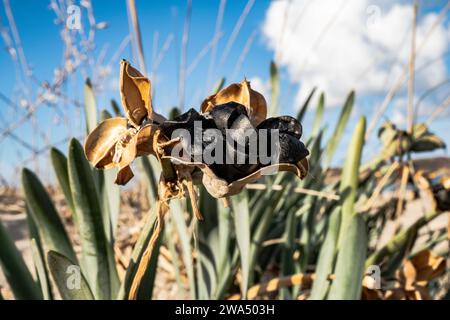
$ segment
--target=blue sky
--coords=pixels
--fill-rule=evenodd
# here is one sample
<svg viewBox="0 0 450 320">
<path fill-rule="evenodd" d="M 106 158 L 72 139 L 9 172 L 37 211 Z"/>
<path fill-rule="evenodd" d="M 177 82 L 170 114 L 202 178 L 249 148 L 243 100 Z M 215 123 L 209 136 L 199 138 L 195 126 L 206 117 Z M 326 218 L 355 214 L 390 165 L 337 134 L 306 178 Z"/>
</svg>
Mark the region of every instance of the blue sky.
<svg viewBox="0 0 450 320">
<path fill-rule="evenodd" d="M 244 22 L 227 58 L 221 66 L 220 61 L 231 34 L 248 0 L 227 0 L 225 8 L 222 29 L 223 35 L 218 42 L 216 62 L 213 69 L 213 78 L 207 83 L 211 55 L 209 51 L 186 80 L 185 107 L 197 107 L 221 76 L 227 77 L 227 83 L 239 81 L 245 76 L 267 95 L 270 61 L 275 58 L 280 65 L 282 82 L 281 103 L 283 113 L 294 114 L 310 85 L 319 85 L 320 89 L 330 92 L 330 105 L 339 106 L 353 85 L 351 77 L 348 86 L 344 76 L 338 68 L 328 75 L 326 67 L 334 58 L 331 54 L 329 44 L 337 57 L 340 50 L 339 43 L 333 44 L 334 33 L 340 38 L 339 30 L 351 30 L 341 36 L 350 38 L 357 34 L 361 43 L 355 50 L 380 49 L 388 51 L 390 33 L 396 30 L 378 28 L 372 33 L 360 33 L 349 21 L 375 3 L 380 9 L 383 26 L 405 14 L 410 1 L 367 1 L 360 11 L 347 7 L 339 22 L 326 29 L 326 11 L 338 1 L 324 2 L 322 7 L 308 7 L 307 0 L 293 0 L 291 7 L 284 7 L 289 1 L 256 0 Z M 164 113 L 179 101 L 178 90 L 178 68 L 180 60 L 180 45 L 186 11 L 186 0 L 156 1 L 136 0 L 148 74 L 151 70 L 154 52 L 159 53 L 166 38 L 173 34 L 173 40 L 158 69 L 154 80 L 155 102 L 157 110 Z M 9 0 L 27 61 L 37 82 L 51 81 L 55 70 L 63 61 L 63 46 L 60 36 L 61 26 L 54 24 L 55 14 L 50 8 L 48 0 Z M 84 131 L 76 121 L 80 120 L 77 109 L 69 103 L 58 101 L 58 113 L 54 106 L 43 106 L 37 111 L 35 121 L 40 125 L 39 133 L 33 130 L 33 124 L 29 121 L 12 132 L 39 149 L 44 147 L 50 142 L 57 142 L 69 134 L 81 135 Z M 121 42 L 129 33 L 126 4 L 125 0 L 93 0 L 93 6 L 96 22 L 107 21 L 108 28 L 96 31 L 94 57 L 98 57 L 105 48 L 105 61 L 111 59 Z M 213 37 L 220 0 L 193 0 L 187 59 L 188 67 Z M 0 78 L 0 93 L 20 105 L 24 95 L 19 72 L 7 51 L 0 52 L 1 73 Z M 10 138 L 0 140 L 0 166 L 4 179 L 13 180 L 16 165 L 27 161 L 26 165 L 33 166 L 28 149 Z M 378 78 L 373 76 L 359 81 L 374 84 L 361 88 L 353 120 L 360 114 L 371 115 L 386 93 L 377 84 Z M 113 67 L 109 76 L 103 83 L 105 89 L 98 92 L 97 101 L 99 108 L 109 108 L 110 98 L 120 101 L 117 89 L 118 61 Z M 442 44 L 442 78 L 448 76 L 450 61 L 448 53 L 450 34 L 448 13 L 442 23 L 442 33 L 448 32 L 448 38 L 430 43 L 431 49 Z M 446 1 L 426 1 L 419 13 L 419 26 L 426 31 L 427 22 L 442 9 Z M 63 87 L 66 95 L 75 99 L 82 99 L 83 75 L 79 71 L 74 78 Z M 15 110 L 0 99 L 0 108 L 3 121 L 0 128 L 5 128 L 26 112 Z M 316 67 L 305 67 L 298 72 L 298 62 L 308 47 L 319 60 Z M 450 92 L 450 87 L 445 85 L 424 102 L 431 108 Z M 450 135 L 447 131 L 449 120 L 448 116 L 436 122 L 435 130 L 450 144 Z M 253 34 L 254 39 L 240 71 L 232 77 L 237 62 L 248 40 Z M 387 117 L 400 119 L 402 113 L 401 100 L 394 100 Z M 5 8 L 0 6 L 0 26 L 10 34 L 11 30 Z M 314 39 L 307 39 L 317 31 L 326 30 L 329 34 L 319 43 Z M 327 108 L 326 121 L 332 123 L 340 108 Z M 290 23 L 300 17 L 304 23 L 298 31 L 289 31 Z M 129 45 L 118 58 L 126 58 L 136 65 Z M 44 153 L 38 162 L 42 174 L 49 174 Z M 389 68 L 383 61 L 376 65 L 371 75 Z M 284 33 L 293 35 L 280 41 L 276 33 L 281 26 Z M 363 47 L 369 36 L 378 46 Z M 285 57 L 274 57 L 279 47 L 286 52 Z M 31 97 L 36 97 L 38 86 L 33 81 Z M 419 78 L 418 95 L 426 89 Z M 388 39 L 381 40 L 376 37 L 383 31 Z M 315 18 L 315 12 L 323 13 L 324 20 Z M 87 23 L 86 11 L 82 10 L 82 22 Z M 356 65 L 363 53 L 349 65 Z M 92 76 L 92 68 L 86 68 L 87 75 Z M 347 61 L 342 61 L 335 64 L 346 66 Z M 329 58 L 319 51 L 322 46 Z M 67 148 L 64 144 L 58 146 L 63 150 Z M 307 13 L 296 15 L 296 10 Z M 402 99 L 403 91 L 397 98 Z M 335 82 L 326 80 L 336 78 Z M 282 22 L 285 18 L 287 27 Z M 158 38 L 156 49 L 154 44 Z M 291 16 L 285 15 L 291 11 Z"/>
</svg>

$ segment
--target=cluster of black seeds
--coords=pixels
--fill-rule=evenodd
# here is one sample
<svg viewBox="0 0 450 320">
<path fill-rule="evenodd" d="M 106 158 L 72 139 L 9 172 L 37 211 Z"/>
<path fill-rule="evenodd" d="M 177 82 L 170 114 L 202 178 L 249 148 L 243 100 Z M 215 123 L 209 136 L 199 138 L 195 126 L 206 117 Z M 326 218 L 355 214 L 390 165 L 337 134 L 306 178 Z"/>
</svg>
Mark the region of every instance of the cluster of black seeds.
<svg viewBox="0 0 450 320">
<path fill-rule="evenodd" d="M 201 114 L 194 109 L 190 109 L 185 113 L 178 116 L 172 120 L 168 120 L 160 125 L 162 132 L 169 140 L 180 136 L 178 129 L 184 129 L 188 131 L 190 141 L 186 141 L 186 136 L 181 136 L 181 143 L 190 160 L 194 161 L 203 155 L 206 150 L 214 150 L 215 145 L 223 145 L 222 159 L 212 164 L 207 163 L 217 176 L 231 182 L 244 177 L 254 172 L 261 167 L 274 163 L 260 157 L 259 147 L 261 134 L 266 134 L 267 145 L 265 155 L 270 156 L 275 154 L 279 155 L 275 163 L 288 163 L 295 164 L 306 157 L 309 153 L 306 147 L 300 140 L 302 133 L 302 126 L 296 119 L 289 116 L 285 116 L 269 118 L 260 123 L 256 128 L 251 123 L 246 109 L 243 105 L 233 102 L 215 106 L 209 113 Z M 274 129 L 278 135 L 279 143 L 271 144 L 271 135 L 275 134 Z M 219 129 L 214 132 L 207 129 Z M 256 150 L 254 143 L 258 146 Z M 210 153 L 215 156 L 214 152 Z"/>
</svg>

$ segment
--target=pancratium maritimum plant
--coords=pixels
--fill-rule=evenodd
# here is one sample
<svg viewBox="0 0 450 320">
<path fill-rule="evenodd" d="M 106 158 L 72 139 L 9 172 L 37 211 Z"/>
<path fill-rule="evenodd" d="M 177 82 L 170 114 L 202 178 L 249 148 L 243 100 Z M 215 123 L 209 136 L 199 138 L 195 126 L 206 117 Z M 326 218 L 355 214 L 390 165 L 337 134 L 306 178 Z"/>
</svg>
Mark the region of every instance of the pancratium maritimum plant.
<svg viewBox="0 0 450 320">
<path fill-rule="evenodd" d="M 137 156 L 153 154 L 161 164 L 162 171 L 158 188 L 158 200 L 155 208 L 158 218 L 156 228 L 141 261 L 130 291 L 129 299 L 134 299 L 147 266 L 155 242 L 162 228 L 164 214 L 168 211 L 168 202 L 174 198 L 181 198 L 188 194 L 196 217 L 202 219 L 197 203 L 197 195 L 194 187 L 193 176 L 198 173 L 202 177 L 201 182 L 213 197 L 224 198 L 239 193 L 247 184 L 259 179 L 262 175 L 279 171 L 289 171 L 304 179 L 308 171 L 307 157 L 309 152 L 301 141 L 302 127 L 296 119 L 286 116 L 266 119 L 267 109 L 265 98 L 259 93 L 252 89 L 248 81 L 232 84 L 219 92 L 205 99 L 201 106 L 200 113 L 192 109 L 172 120 L 168 120 L 153 111 L 150 81 L 123 59 L 121 63 L 120 82 L 120 95 L 126 118 L 113 118 L 103 121 L 88 135 L 85 145 L 85 155 L 93 166 L 99 169 L 118 168 L 116 183 L 124 186 L 133 176 L 130 165 Z M 251 149 L 256 145 L 275 156 L 266 161 Z M 200 156 L 206 151 L 211 151 L 215 146 L 215 162 L 207 161 Z M 235 145 L 235 141 L 243 137 L 241 145 Z M 175 150 L 184 150 L 184 156 L 180 156 Z M 272 142 L 276 136 L 276 144 L 269 144 L 268 139 Z M 182 133 L 188 133 L 188 137 Z"/>
</svg>

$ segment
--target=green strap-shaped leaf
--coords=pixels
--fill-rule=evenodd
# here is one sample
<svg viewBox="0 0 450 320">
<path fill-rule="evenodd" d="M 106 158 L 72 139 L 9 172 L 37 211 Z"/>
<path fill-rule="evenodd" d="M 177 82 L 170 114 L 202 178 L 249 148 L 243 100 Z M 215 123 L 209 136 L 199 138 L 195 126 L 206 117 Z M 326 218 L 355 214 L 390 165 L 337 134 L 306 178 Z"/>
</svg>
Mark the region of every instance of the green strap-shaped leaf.
<svg viewBox="0 0 450 320">
<path fill-rule="evenodd" d="M 100 121 L 104 121 L 104 120 L 112 118 L 112 117 L 111 113 L 107 110 L 106 109 L 102 109 L 100 113 Z"/>
<path fill-rule="evenodd" d="M 41 291 L 45 300 L 53 300 L 53 295 L 46 262 L 45 259 L 45 250 L 42 241 L 40 237 L 38 228 L 31 215 L 29 211 L 28 205 L 25 206 L 26 212 L 26 217 L 28 228 L 29 234 L 29 238 L 32 239 L 31 248 L 33 259 L 35 266 L 36 273 L 38 276 L 37 283 L 40 285 Z M 43 268 L 37 264 L 43 263 Z M 38 268 L 43 269 L 43 273 L 42 270 L 38 270 Z"/>
<path fill-rule="evenodd" d="M 240 255 L 242 279 L 241 284 L 241 293 L 243 298 L 246 298 L 249 284 L 250 262 L 250 217 L 247 191 L 245 190 L 235 196 L 231 197 L 232 202 L 234 226 L 235 228 L 236 237 Z"/>
<path fill-rule="evenodd" d="M 316 277 L 313 283 L 310 298 L 312 300 L 322 300 L 326 297 L 330 284 L 329 277 L 333 272 L 335 263 L 336 251 L 340 225 L 340 207 L 335 207 L 330 217 L 327 232 L 323 243 L 320 250 L 316 270 Z"/>
<path fill-rule="evenodd" d="M 111 247 L 113 247 L 117 231 L 120 208 L 120 187 L 115 182 L 117 172 L 117 168 L 106 170 L 98 171 L 99 185 L 101 197 L 101 206 L 103 218 L 103 222 L 105 229 L 105 233 Z M 103 109 L 101 113 L 101 121 L 111 118 L 111 114 L 107 110 Z"/>
<path fill-rule="evenodd" d="M 50 198 L 44 187 L 36 175 L 31 171 L 25 168 L 22 172 L 22 183 L 26 202 L 33 220 L 38 228 L 40 236 L 46 247 L 50 250 L 54 250 L 62 253 L 74 261 L 76 261 L 76 257 L 72 246 L 66 231 Z"/>
<path fill-rule="evenodd" d="M 154 209 L 151 214 L 146 220 L 145 224 L 133 249 L 132 255 L 117 297 L 120 300 L 128 299 L 130 289 L 142 256 L 147 247 L 149 241 L 156 226 L 156 214 Z M 137 296 L 137 300 L 148 299 L 152 297 L 153 290 L 160 245 L 163 237 L 164 232 L 162 231 L 154 246 L 154 248 L 150 258 L 150 262 L 141 282 Z"/>
<path fill-rule="evenodd" d="M 96 104 L 95 97 L 90 79 L 87 79 L 84 87 L 85 109 L 86 125 L 86 129 L 88 133 L 92 132 L 95 127 L 96 127 L 98 122 L 97 119 L 97 109 Z"/>
<path fill-rule="evenodd" d="M 37 275 L 43 296 L 44 300 L 52 300 L 53 297 L 49 280 L 47 270 L 45 263 L 44 258 L 41 254 L 42 253 L 38 247 L 36 239 L 32 238 L 31 241 L 31 251 Z"/>
<path fill-rule="evenodd" d="M 314 87 L 309 94 L 299 111 L 296 118 L 300 123 L 302 122 L 307 111 L 311 101 L 314 95 L 317 88 L 315 87 Z"/>
<path fill-rule="evenodd" d="M 296 245 L 296 228 L 298 224 L 299 219 L 296 219 L 296 214 L 295 210 L 289 210 L 286 216 L 286 221 L 282 238 L 283 242 L 281 249 L 281 260 L 280 277 L 287 276 L 294 273 L 295 264 L 293 262 L 293 258 L 294 252 Z M 290 290 L 286 288 L 280 289 L 280 299 L 285 300 L 291 298 Z"/>
<path fill-rule="evenodd" d="M 68 161 L 69 177 L 76 214 L 77 216 L 78 228 L 80 232 L 84 272 L 93 291 L 96 299 L 110 299 L 112 292 L 112 282 L 117 276 L 112 248 L 106 238 L 103 220 L 98 193 L 91 168 L 84 155 L 83 148 L 76 139 L 72 139 L 69 146 Z"/>
<path fill-rule="evenodd" d="M 42 299 L 42 295 L 26 265 L 20 253 L 11 239 L 8 235 L 6 229 L 0 221 L 0 242 L 1 246 L 0 253 L 0 265 L 4 275 L 16 299 L 37 300 Z"/>
<path fill-rule="evenodd" d="M 360 215 L 356 214 L 351 217 L 347 227 L 344 231 L 343 243 L 338 253 L 335 270 L 335 278 L 332 283 L 328 297 L 331 300 L 358 300 L 361 298 L 362 284 L 365 268 L 364 267 L 367 251 L 368 240 L 366 226 L 363 219 Z"/>
<path fill-rule="evenodd" d="M 225 77 L 222 77 L 217 83 L 213 90 L 213 94 L 217 94 L 224 86 L 226 79 Z"/>
<path fill-rule="evenodd" d="M 80 267 L 63 255 L 54 251 L 49 251 L 47 255 L 47 259 L 50 271 L 51 274 L 56 285 L 63 300 L 93 300 L 94 297 L 85 277 L 81 271 Z"/>
<path fill-rule="evenodd" d="M 139 158 L 141 162 L 145 174 L 147 179 L 146 180 L 148 187 L 148 192 L 149 202 L 152 203 L 156 203 L 157 195 L 157 178 L 159 175 L 161 170 L 162 169 L 158 168 L 157 164 L 152 162 L 151 158 L 143 156 Z"/>
<path fill-rule="evenodd" d="M 170 252 L 172 260 L 172 265 L 174 269 L 175 278 L 177 283 L 179 293 L 178 297 L 183 298 L 186 296 L 185 290 L 184 283 L 182 279 L 181 268 L 182 265 L 179 259 L 178 254 L 176 247 L 176 239 L 173 238 L 173 228 L 172 226 L 173 222 L 170 219 L 165 226 L 165 232 L 164 239 Z"/>
<path fill-rule="evenodd" d="M 319 100 L 317 106 L 316 113 L 314 118 L 311 136 L 313 136 L 313 137 L 317 135 L 320 129 L 321 122 L 322 120 L 325 107 L 325 96 L 323 92 L 322 92 L 319 98 Z"/>
<path fill-rule="evenodd" d="M 348 149 L 345 163 L 342 174 L 340 188 L 340 192 L 343 198 L 340 233 L 338 243 L 338 247 L 340 248 L 345 234 L 344 230 L 346 230 L 348 222 L 355 211 L 355 204 L 357 196 L 359 181 L 359 171 L 361 162 L 362 152 L 364 146 L 366 125 L 366 121 L 364 117 L 361 117 L 356 127 Z"/>
<path fill-rule="evenodd" d="M 191 244 L 191 237 L 189 236 L 189 232 L 186 225 L 186 222 L 181 200 L 172 200 L 170 203 L 170 218 L 172 218 L 177 231 L 180 238 L 180 245 L 181 245 L 183 261 L 185 266 L 190 286 L 191 298 L 196 298 L 196 290 L 194 274 L 194 267 L 193 260 L 194 260 L 192 247 Z"/>
<path fill-rule="evenodd" d="M 198 299 L 211 299 L 216 291 L 218 282 L 218 270 L 220 255 L 220 244 L 218 224 L 218 201 L 208 193 L 205 188 L 199 188 L 199 207 L 200 211 L 204 216 L 204 220 L 197 224 L 195 242 L 198 255 L 197 262 L 197 277 Z"/>
<path fill-rule="evenodd" d="M 215 299 L 223 299 L 223 295 L 226 290 L 227 285 L 232 263 L 230 258 L 231 236 L 232 221 L 231 214 L 231 208 L 226 208 L 218 202 L 217 204 L 218 214 L 218 230 L 219 246 L 217 263 L 218 277 L 218 282 L 216 286 L 216 291 L 212 298 Z"/>
<path fill-rule="evenodd" d="M 332 161 L 335 151 L 339 144 L 344 132 L 348 122 L 353 109 L 355 96 L 355 92 L 353 90 L 348 96 L 340 114 L 339 119 L 336 126 L 334 131 L 328 143 L 326 148 L 326 152 L 325 167 L 329 167 Z"/>
<path fill-rule="evenodd" d="M 115 116 L 118 117 L 122 116 L 122 111 L 120 107 L 117 102 L 113 99 L 111 99 L 111 106 Z"/>
<path fill-rule="evenodd" d="M 73 213 L 74 213 L 74 207 L 73 202 L 72 195 L 70 187 L 67 164 L 67 158 L 62 152 L 55 148 L 51 148 L 50 155 L 52 163 L 57 179 L 65 197 L 66 201 Z"/>
<path fill-rule="evenodd" d="M 280 85 L 280 81 L 278 68 L 275 62 L 273 60 L 270 65 L 270 75 L 271 97 L 271 105 L 269 111 L 269 116 L 274 116 L 278 114 L 279 105 Z"/>
<path fill-rule="evenodd" d="M 103 209 L 105 232 L 107 236 L 108 240 L 112 245 L 116 236 L 117 230 L 120 211 L 120 188 L 115 182 L 117 172 L 116 168 L 111 170 L 106 170 L 101 172 L 103 176 L 101 180 L 102 180 L 101 187 L 102 209 Z"/>
</svg>

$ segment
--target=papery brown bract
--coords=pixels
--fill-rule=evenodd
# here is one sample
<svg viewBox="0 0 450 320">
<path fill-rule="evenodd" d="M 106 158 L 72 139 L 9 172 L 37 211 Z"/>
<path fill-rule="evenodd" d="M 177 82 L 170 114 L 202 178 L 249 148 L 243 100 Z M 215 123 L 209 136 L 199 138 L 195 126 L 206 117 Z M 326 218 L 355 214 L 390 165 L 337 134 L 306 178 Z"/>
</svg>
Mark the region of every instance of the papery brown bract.
<svg viewBox="0 0 450 320">
<path fill-rule="evenodd" d="M 122 104 L 124 108 L 126 116 L 135 127 L 139 126 L 144 118 L 152 114 L 151 87 L 150 80 L 145 77 L 136 69 L 131 66 L 126 60 L 121 60 L 120 77 L 120 92 Z"/>
<path fill-rule="evenodd" d="M 309 170 L 309 165 L 307 159 L 302 160 L 296 164 L 283 163 L 270 165 L 262 168 L 242 178 L 230 183 L 223 179 L 218 177 L 210 167 L 203 163 L 189 162 L 175 157 L 167 156 L 166 158 L 171 159 L 175 164 L 179 164 L 185 166 L 197 167 L 203 172 L 202 183 L 208 192 L 215 198 L 222 198 L 234 195 L 240 193 L 247 184 L 254 182 L 259 179 L 264 175 L 273 174 L 277 172 L 286 171 L 294 173 L 298 177 L 302 179 L 305 178 Z"/>
<path fill-rule="evenodd" d="M 121 64 L 120 79 L 120 91 L 124 110 L 127 118 L 112 118 L 102 121 L 88 136 L 85 143 L 85 152 L 87 159 L 91 162 L 93 166 L 99 169 L 108 169 L 116 166 L 119 170 L 115 183 L 122 185 L 126 184 L 134 175 L 130 167 L 130 165 L 136 157 L 154 153 L 153 146 L 154 148 L 153 138 L 158 127 L 152 123 L 145 123 L 145 120 L 153 121 L 152 117 L 156 116 L 160 122 L 161 116 L 153 113 L 151 98 L 151 82 L 127 62 L 127 61 L 122 60 Z"/>
<path fill-rule="evenodd" d="M 267 117 L 267 104 L 264 96 L 255 90 L 251 89 L 250 82 L 246 80 L 241 81 L 243 82 L 231 84 L 217 93 L 206 98 L 201 105 L 201 111 L 205 113 L 211 111 L 215 106 L 225 104 L 229 102 L 235 102 L 244 105 L 247 109 L 248 116 L 251 122 L 255 127 Z"/>
</svg>

